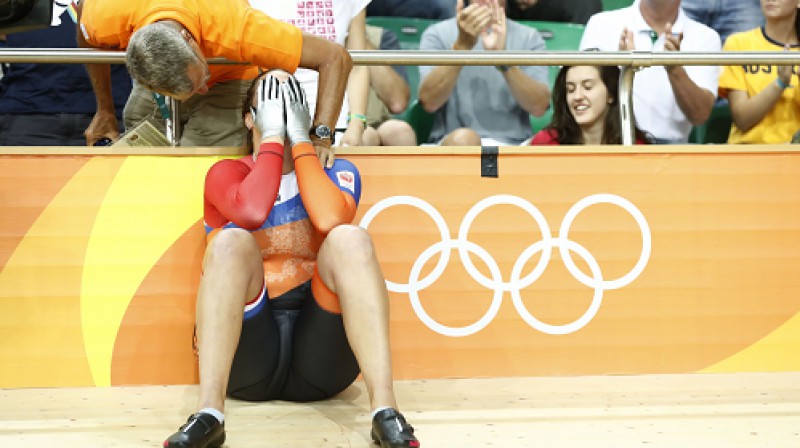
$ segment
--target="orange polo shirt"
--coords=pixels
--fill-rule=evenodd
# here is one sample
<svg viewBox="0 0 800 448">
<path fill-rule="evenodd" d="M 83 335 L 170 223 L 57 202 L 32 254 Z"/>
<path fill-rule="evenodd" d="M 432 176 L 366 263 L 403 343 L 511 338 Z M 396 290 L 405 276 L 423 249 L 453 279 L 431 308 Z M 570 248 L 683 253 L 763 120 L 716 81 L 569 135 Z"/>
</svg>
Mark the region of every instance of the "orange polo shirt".
<svg viewBox="0 0 800 448">
<path fill-rule="evenodd" d="M 279 68 L 292 73 L 297 69 L 301 57 L 302 35 L 298 28 L 270 17 L 263 13 L 250 7 L 248 0 L 82 0 L 82 10 L 80 28 L 87 42 L 94 47 L 110 49 L 126 49 L 132 34 L 141 27 L 160 20 L 173 20 L 182 24 L 193 36 L 207 58 L 220 57 L 239 62 L 250 62 L 251 66 L 211 64 L 209 86 L 219 82 L 238 79 L 254 79 L 257 75 L 259 66 L 265 69 Z"/>
</svg>

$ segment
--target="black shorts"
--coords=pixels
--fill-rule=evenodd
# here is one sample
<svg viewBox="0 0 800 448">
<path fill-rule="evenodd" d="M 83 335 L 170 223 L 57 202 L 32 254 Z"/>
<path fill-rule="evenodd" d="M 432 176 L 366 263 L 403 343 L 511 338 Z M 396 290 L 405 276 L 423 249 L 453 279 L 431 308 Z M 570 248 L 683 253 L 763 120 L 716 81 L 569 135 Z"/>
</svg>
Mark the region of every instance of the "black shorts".
<svg viewBox="0 0 800 448">
<path fill-rule="evenodd" d="M 337 394 L 353 383 L 359 373 L 358 364 L 346 338 L 342 316 L 322 309 L 313 296 L 309 281 L 272 300 L 266 300 L 257 312 L 245 318 L 238 347 L 233 361 L 228 387 L 228 396 L 250 401 L 280 400 L 295 401 L 313 401 L 325 399 Z"/>
</svg>

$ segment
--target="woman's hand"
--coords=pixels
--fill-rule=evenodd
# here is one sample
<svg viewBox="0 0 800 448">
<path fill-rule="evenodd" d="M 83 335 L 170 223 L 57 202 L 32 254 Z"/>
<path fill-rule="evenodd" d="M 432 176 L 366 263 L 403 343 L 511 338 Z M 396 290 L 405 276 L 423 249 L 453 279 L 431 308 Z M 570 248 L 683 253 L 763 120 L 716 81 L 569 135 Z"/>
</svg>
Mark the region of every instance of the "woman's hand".
<svg viewBox="0 0 800 448">
<path fill-rule="evenodd" d="M 254 107 L 251 106 L 251 112 L 255 124 L 261 136 L 262 141 L 274 137 L 282 139 L 286 137 L 287 132 L 286 125 L 284 118 L 284 98 L 281 92 L 281 83 L 277 78 L 271 75 L 266 75 L 259 82 L 256 93 L 256 103 Z"/>
<path fill-rule="evenodd" d="M 282 95 L 286 106 L 286 132 L 289 140 L 292 146 L 302 142 L 306 142 L 310 143 L 310 137 L 309 133 L 311 122 L 309 109 L 305 93 L 297 80 L 294 76 L 290 76 L 288 80 L 280 86 Z"/>
<path fill-rule="evenodd" d="M 366 126 L 363 121 L 356 119 L 351 119 L 342 137 L 341 146 L 362 146 L 363 134 Z"/>
</svg>

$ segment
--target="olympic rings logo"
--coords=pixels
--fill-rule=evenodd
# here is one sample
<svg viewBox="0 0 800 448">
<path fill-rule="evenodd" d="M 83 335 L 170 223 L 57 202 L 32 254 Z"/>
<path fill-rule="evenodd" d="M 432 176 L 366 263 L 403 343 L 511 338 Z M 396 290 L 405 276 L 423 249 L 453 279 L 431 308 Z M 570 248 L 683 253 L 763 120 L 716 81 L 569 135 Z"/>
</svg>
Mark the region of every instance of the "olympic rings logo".
<svg viewBox="0 0 800 448">
<path fill-rule="evenodd" d="M 604 291 L 622 288 L 636 279 L 643 272 L 651 253 L 651 233 L 647 222 L 641 211 L 628 200 L 612 194 L 594 194 L 581 199 L 568 210 L 561 224 L 557 238 L 553 237 L 544 215 L 530 202 L 513 195 L 497 195 L 485 198 L 473 206 L 466 214 L 461 224 L 457 239 L 452 239 L 446 222 L 437 209 L 430 204 L 418 198 L 409 196 L 394 196 L 381 200 L 370 208 L 361 220 L 360 226 L 366 229 L 379 213 L 393 206 L 404 205 L 415 207 L 428 214 L 437 226 L 441 239 L 424 250 L 414 262 L 409 275 L 408 283 L 402 284 L 386 281 L 388 289 L 393 292 L 407 293 L 413 309 L 421 321 L 432 330 L 446 336 L 459 337 L 471 335 L 483 329 L 494 319 L 500 308 L 504 292 L 509 292 L 516 310 L 526 323 L 536 330 L 552 335 L 569 334 L 579 330 L 589 323 L 597 313 L 601 305 Z M 569 238 L 569 230 L 576 216 L 589 206 L 602 203 L 616 205 L 627 211 L 638 224 L 642 237 L 642 250 L 637 262 L 627 274 L 612 280 L 605 280 L 595 257 L 584 247 Z M 478 321 L 464 327 L 452 327 L 439 323 L 427 313 L 420 302 L 419 293 L 439 279 L 448 263 L 452 249 L 457 249 L 462 263 L 474 280 L 494 292 L 492 302 L 488 310 Z M 576 280 L 594 290 L 592 302 L 582 316 L 572 322 L 561 325 L 552 325 L 539 320 L 530 313 L 522 301 L 521 291 L 531 285 L 544 273 L 554 248 L 558 248 L 566 267 Z M 509 281 L 504 281 L 498 263 L 484 248 L 468 240 L 470 226 L 479 213 L 495 205 L 511 205 L 519 207 L 533 218 L 539 227 L 542 238 L 525 249 L 514 263 Z M 421 270 L 427 261 L 437 253 L 441 255 L 434 269 L 425 277 L 420 279 Z M 476 254 L 488 267 L 492 278 L 484 276 L 475 266 L 468 253 Z M 532 271 L 523 278 L 522 271 L 526 263 L 540 251 L 542 256 Z M 571 251 L 582 258 L 589 267 L 590 275 L 586 275 L 573 261 Z"/>
</svg>

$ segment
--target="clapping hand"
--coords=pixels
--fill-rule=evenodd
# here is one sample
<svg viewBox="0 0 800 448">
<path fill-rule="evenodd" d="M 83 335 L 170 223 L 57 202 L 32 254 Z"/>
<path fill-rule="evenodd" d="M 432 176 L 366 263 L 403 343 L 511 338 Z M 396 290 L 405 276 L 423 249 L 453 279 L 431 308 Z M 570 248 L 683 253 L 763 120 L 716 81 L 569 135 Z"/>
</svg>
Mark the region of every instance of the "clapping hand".
<svg viewBox="0 0 800 448">
<path fill-rule="evenodd" d="M 505 50 L 507 31 L 505 9 L 501 8 L 496 0 L 492 0 L 490 5 L 492 9 L 492 14 L 493 18 L 488 27 L 484 28 L 481 33 L 481 39 L 485 50 L 491 50 L 500 51 Z"/>
<path fill-rule="evenodd" d="M 634 38 L 634 34 L 629 28 L 625 27 L 622 32 L 620 36 L 619 45 L 619 51 L 631 51 L 635 50 Z"/>
<path fill-rule="evenodd" d="M 667 23 L 665 27 L 665 34 L 664 51 L 680 51 L 681 47 L 681 43 L 683 38 L 683 33 L 672 33 L 672 23 Z"/>
<path fill-rule="evenodd" d="M 477 42 L 478 36 L 482 34 L 493 21 L 493 12 L 488 3 L 484 0 L 477 0 L 465 7 L 463 5 L 463 0 L 457 0 L 456 13 L 456 21 L 458 29 L 458 37 L 456 43 L 456 47 L 463 50 L 472 49 Z"/>
</svg>

